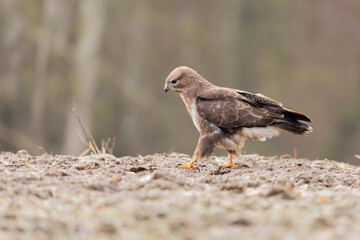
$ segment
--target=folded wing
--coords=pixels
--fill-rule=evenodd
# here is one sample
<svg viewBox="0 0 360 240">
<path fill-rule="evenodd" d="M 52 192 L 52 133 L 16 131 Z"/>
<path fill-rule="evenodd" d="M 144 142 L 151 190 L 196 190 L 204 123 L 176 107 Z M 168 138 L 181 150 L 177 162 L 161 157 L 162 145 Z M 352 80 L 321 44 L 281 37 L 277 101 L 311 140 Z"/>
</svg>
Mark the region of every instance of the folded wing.
<svg viewBox="0 0 360 240">
<path fill-rule="evenodd" d="M 265 127 L 271 125 L 275 119 L 282 117 L 282 114 L 267 110 L 266 108 L 256 106 L 242 99 L 240 95 L 230 89 L 220 89 L 214 89 L 198 96 L 196 104 L 199 115 L 208 121 L 222 128 L 229 130 L 240 127 Z"/>
<path fill-rule="evenodd" d="M 306 134 L 312 130 L 310 126 L 300 121 L 310 121 L 310 119 L 304 114 L 287 109 L 282 106 L 282 104 L 260 94 L 254 94 L 238 90 L 223 88 L 213 88 L 197 95 L 196 104 L 199 115 L 219 127 L 230 131 L 235 128 L 244 127 L 250 128 L 253 127 L 260 127 L 275 126 L 288 131 L 298 134 Z"/>
</svg>

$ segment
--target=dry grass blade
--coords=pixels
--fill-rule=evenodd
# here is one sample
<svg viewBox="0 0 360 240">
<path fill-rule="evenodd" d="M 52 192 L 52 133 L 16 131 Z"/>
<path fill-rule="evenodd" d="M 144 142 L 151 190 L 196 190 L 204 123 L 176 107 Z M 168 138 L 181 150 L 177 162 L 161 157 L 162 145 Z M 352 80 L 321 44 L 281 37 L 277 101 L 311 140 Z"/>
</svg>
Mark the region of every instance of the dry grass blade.
<svg viewBox="0 0 360 240">
<path fill-rule="evenodd" d="M 86 150 L 82 152 L 79 156 L 82 157 L 89 153 L 89 151 L 92 149 L 88 148 Z"/>
<path fill-rule="evenodd" d="M 97 146 L 95 149 L 94 144 L 96 147 L 96 143 L 94 143 L 90 142 L 89 145 L 89 147 L 93 153 L 98 154 L 102 153 L 98 150 Z"/>
<path fill-rule="evenodd" d="M 25 165 L 31 169 L 32 169 L 39 172 L 40 170 L 30 164 L 28 161 L 30 158 L 31 157 L 27 157 L 24 161 L 25 161 Z"/>
<path fill-rule="evenodd" d="M 49 154 L 44 148 L 44 147 L 39 146 L 38 148 L 43 151 L 43 154 L 47 154 L 51 155 L 53 154 Z"/>
<path fill-rule="evenodd" d="M 96 143 L 92 136 L 85 127 L 82 122 L 80 117 L 78 108 L 75 102 L 73 102 L 73 106 L 72 111 L 74 117 L 78 122 L 80 126 L 84 137 L 83 137 L 79 134 L 78 134 L 80 138 L 88 148 L 88 149 L 83 152 L 84 155 L 90 151 L 90 149 L 93 153 L 97 154 L 101 153 L 96 145 Z"/>
<path fill-rule="evenodd" d="M 105 146 L 107 142 L 106 142 L 103 140 L 101 140 L 101 150 L 102 152 L 106 152 L 106 147 Z"/>
<path fill-rule="evenodd" d="M 113 151 L 115 146 L 116 140 L 115 136 L 114 138 L 113 136 L 112 143 L 111 147 L 109 147 L 107 146 L 109 152 L 112 154 Z"/>
<path fill-rule="evenodd" d="M 276 156 L 273 156 L 269 158 L 270 161 L 276 159 L 277 158 L 277 154 Z"/>
<path fill-rule="evenodd" d="M 107 153 L 105 152 L 112 154 L 113 152 L 113 151 L 115 144 L 116 140 L 115 137 L 112 139 L 108 138 L 107 141 L 103 140 L 101 142 L 101 148 L 103 153 Z"/>
<path fill-rule="evenodd" d="M 92 151 L 98 154 L 102 153 L 99 149 L 95 141 L 92 136 L 91 134 L 90 136 L 91 140 L 90 145 L 91 145 L 93 150 Z"/>
<path fill-rule="evenodd" d="M 100 150 L 95 141 L 93 137 L 85 127 L 82 122 L 80 117 L 78 108 L 75 102 L 73 104 L 72 112 L 74 117 L 78 122 L 81 128 L 83 134 L 82 135 L 78 133 L 78 135 L 83 143 L 87 146 L 87 149 L 83 151 L 80 155 L 80 156 L 84 156 L 90 152 L 90 151 L 95 154 L 103 154 L 107 153 L 112 154 L 114 146 L 115 146 L 115 139 L 114 137 L 112 142 L 110 138 L 106 141 L 102 140 L 101 149 L 102 150 Z M 109 147 L 110 143 L 112 143 L 111 147 Z"/>
<path fill-rule="evenodd" d="M 281 160 L 286 159 L 293 159 L 293 157 L 289 154 L 285 154 L 281 156 L 280 157 Z"/>
<path fill-rule="evenodd" d="M 95 147 L 94 147 L 92 142 L 86 142 L 84 138 L 81 136 L 82 135 L 78 133 L 78 135 L 83 143 L 88 147 L 81 155 L 82 156 L 86 155 L 90 150 L 94 153 L 101 153 L 97 151 Z M 85 155 L 82 155 L 83 154 Z"/>
<path fill-rule="evenodd" d="M 80 117 L 79 113 L 78 108 L 75 102 L 73 102 L 73 106 L 72 111 L 74 117 L 78 122 L 81 128 L 85 138 L 86 138 L 86 141 L 84 142 L 89 143 L 91 140 L 90 135 L 87 130 L 84 126 L 80 118 Z"/>
</svg>

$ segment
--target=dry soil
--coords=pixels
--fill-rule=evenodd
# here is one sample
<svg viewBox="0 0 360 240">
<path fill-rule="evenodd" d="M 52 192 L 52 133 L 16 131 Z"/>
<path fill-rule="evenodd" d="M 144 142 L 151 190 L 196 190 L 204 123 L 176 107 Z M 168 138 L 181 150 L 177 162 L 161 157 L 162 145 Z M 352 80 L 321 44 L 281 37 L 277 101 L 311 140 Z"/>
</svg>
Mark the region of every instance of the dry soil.
<svg viewBox="0 0 360 240">
<path fill-rule="evenodd" d="M 0 239 L 207 239 L 360 239 L 360 167 L 328 160 L 313 160 L 263 157 L 256 155 L 245 155 L 235 160 L 239 168 L 222 170 L 221 166 L 227 163 L 226 158 L 212 158 L 206 161 L 199 161 L 196 165 L 200 171 L 186 170 L 179 170 L 174 167 L 190 160 L 189 155 L 179 154 L 157 154 L 146 156 L 116 158 L 111 155 L 94 155 L 82 157 L 45 154 L 41 156 L 30 156 L 25 150 L 15 153 L 3 152 L 0 157 Z"/>
</svg>

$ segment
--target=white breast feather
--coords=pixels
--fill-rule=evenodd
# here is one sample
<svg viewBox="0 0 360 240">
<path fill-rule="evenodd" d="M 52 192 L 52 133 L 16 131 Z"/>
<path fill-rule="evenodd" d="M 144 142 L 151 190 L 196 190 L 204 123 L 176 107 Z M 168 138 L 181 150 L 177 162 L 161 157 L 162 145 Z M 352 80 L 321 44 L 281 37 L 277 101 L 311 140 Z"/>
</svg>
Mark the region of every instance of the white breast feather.
<svg viewBox="0 0 360 240">
<path fill-rule="evenodd" d="M 191 106 L 191 116 L 195 126 L 200 133 L 200 118 L 197 110 L 196 103 L 193 103 Z"/>
<path fill-rule="evenodd" d="M 243 128 L 242 133 L 243 136 L 251 140 L 255 140 L 264 141 L 267 139 L 278 136 L 280 133 L 276 128 L 272 127 L 267 127 L 259 128 L 261 127 L 256 127 L 254 128 Z"/>
</svg>

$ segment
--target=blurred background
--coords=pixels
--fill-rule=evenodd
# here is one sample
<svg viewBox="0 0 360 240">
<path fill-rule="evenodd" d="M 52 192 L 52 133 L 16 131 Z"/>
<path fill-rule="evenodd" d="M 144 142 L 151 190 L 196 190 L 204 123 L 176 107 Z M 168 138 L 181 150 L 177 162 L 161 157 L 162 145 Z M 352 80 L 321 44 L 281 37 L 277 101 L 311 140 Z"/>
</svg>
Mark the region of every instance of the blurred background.
<svg viewBox="0 0 360 240">
<path fill-rule="evenodd" d="M 286 107 L 308 114 L 313 121 L 314 133 L 307 137 L 286 134 L 265 143 L 249 142 L 245 145 L 244 152 L 271 155 L 294 154 L 295 148 L 298 156 L 313 159 L 331 159 L 359 164 L 354 155 L 360 153 L 360 1 L 355 0 L 251 1 L 227 0 L 190 1 L 146 0 L 107 0 L 46 0 L 40 1 L 0 0 L 0 151 L 15 151 L 25 149 L 34 154 L 42 154 L 41 147 L 54 154 L 79 154 L 86 148 L 77 135 L 81 131 L 71 112 L 73 100 L 77 103 L 82 120 L 97 141 L 116 136 L 115 156 L 120 156 L 174 151 L 192 154 L 196 146 L 198 134 L 179 96 L 173 92 L 164 95 L 163 88 L 165 79 L 172 69 L 182 64 L 192 67 L 214 84 L 261 93 L 284 103 Z"/>
</svg>

